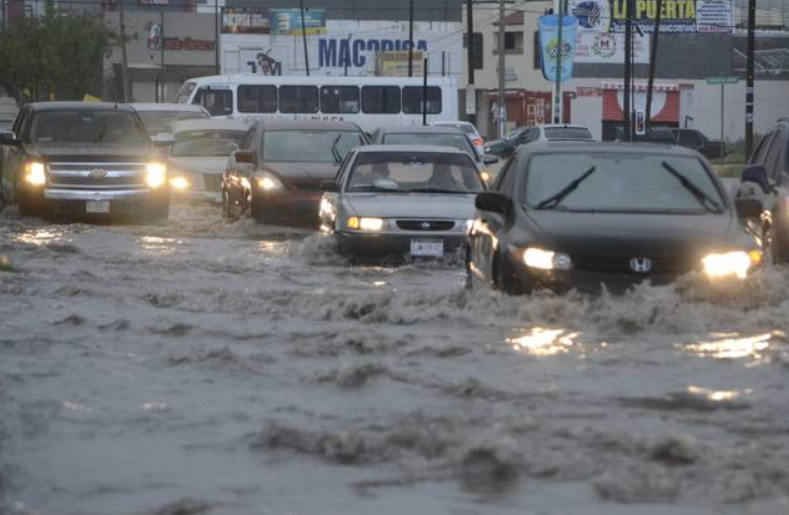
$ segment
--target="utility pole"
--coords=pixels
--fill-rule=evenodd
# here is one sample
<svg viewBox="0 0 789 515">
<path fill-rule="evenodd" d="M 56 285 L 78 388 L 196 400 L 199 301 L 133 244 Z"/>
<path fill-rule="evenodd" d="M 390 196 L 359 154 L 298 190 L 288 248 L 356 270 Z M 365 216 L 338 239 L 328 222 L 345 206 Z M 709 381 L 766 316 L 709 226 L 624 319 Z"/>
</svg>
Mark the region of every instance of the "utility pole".
<svg viewBox="0 0 789 515">
<path fill-rule="evenodd" d="M 218 75 L 221 73 L 220 62 L 220 35 L 220 12 L 218 2 L 218 0 L 215 0 L 215 18 L 214 22 L 215 26 L 215 74 Z"/>
<path fill-rule="evenodd" d="M 118 4 L 119 6 L 119 31 L 121 39 L 121 56 L 122 60 L 121 65 L 122 87 L 122 101 L 125 103 L 130 101 L 128 73 L 128 63 L 126 39 L 124 9 L 124 0 L 119 0 Z"/>
<path fill-rule="evenodd" d="M 626 4 L 625 21 L 625 41 L 624 58 L 625 62 L 623 92 L 623 107 L 624 137 L 625 141 L 632 141 L 631 120 L 631 94 L 632 70 L 631 65 L 632 43 L 632 15 L 634 8 L 634 0 L 627 0 Z"/>
<path fill-rule="evenodd" d="M 753 145 L 753 127 L 754 105 L 754 64 L 755 42 L 755 24 L 756 0 L 749 0 L 748 9 L 747 44 L 746 94 L 745 155 L 747 160 L 751 156 Z"/>
<path fill-rule="evenodd" d="M 498 119 L 498 138 L 504 137 L 506 129 L 507 114 L 505 88 L 506 88 L 505 77 L 505 19 L 504 0 L 499 0 L 499 12 L 498 51 Z"/>
<path fill-rule="evenodd" d="M 305 19 L 304 5 L 303 0 L 300 0 L 300 10 L 301 16 L 302 34 L 304 54 L 306 73 L 307 76 L 310 76 L 309 56 L 308 52 L 307 41 L 307 35 Z"/>
<path fill-rule="evenodd" d="M 164 7 L 162 6 L 160 13 L 160 23 L 161 31 L 160 36 L 161 46 L 160 53 L 161 71 L 160 73 L 162 77 L 161 84 L 161 94 L 160 98 L 162 102 L 164 102 L 165 92 L 165 49 L 166 45 L 165 32 L 164 25 L 165 27 L 165 20 Z"/>
<path fill-rule="evenodd" d="M 423 74 L 422 97 L 422 120 L 423 126 L 427 126 L 427 103 L 428 81 L 428 56 L 425 51 L 423 61 Z"/>
<path fill-rule="evenodd" d="M 553 123 L 562 123 L 562 110 L 563 106 L 562 97 L 561 70 L 563 42 L 563 23 L 564 9 L 563 0 L 556 0 L 555 7 L 558 18 L 558 41 L 556 59 L 556 66 L 554 90 Z"/>
<path fill-rule="evenodd" d="M 656 65 L 658 45 L 658 40 L 662 16 L 662 10 L 663 0 L 657 0 L 656 7 L 656 15 L 655 22 L 652 34 L 652 39 L 650 51 L 650 61 L 646 105 L 645 121 L 646 129 L 649 129 L 651 122 L 651 112 Z"/>
<path fill-rule="evenodd" d="M 471 105 L 476 107 L 476 96 L 472 101 L 467 97 L 470 95 L 476 95 L 475 88 L 474 48 L 473 23 L 473 11 L 472 0 L 467 0 L 466 4 L 467 8 L 467 56 L 468 78 L 468 86 L 466 90 L 467 99 L 466 102 L 467 106 Z M 476 125 L 476 112 L 467 113 L 469 122 Z"/>
<path fill-rule="evenodd" d="M 413 76 L 413 50 L 414 42 L 413 35 L 414 13 L 414 0 L 409 0 L 409 37 L 408 60 L 408 76 L 411 77 Z"/>
</svg>

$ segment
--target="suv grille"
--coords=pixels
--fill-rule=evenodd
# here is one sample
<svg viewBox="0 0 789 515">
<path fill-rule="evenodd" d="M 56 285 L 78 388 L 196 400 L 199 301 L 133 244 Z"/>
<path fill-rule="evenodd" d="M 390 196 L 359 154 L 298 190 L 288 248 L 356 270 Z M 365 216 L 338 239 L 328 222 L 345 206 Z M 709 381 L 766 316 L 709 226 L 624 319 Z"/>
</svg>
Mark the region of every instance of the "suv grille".
<svg viewBox="0 0 789 515">
<path fill-rule="evenodd" d="M 54 162 L 49 165 L 49 182 L 53 186 L 71 189 L 88 189 L 95 190 L 118 189 L 141 189 L 146 187 L 146 171 L 144 163 L 86 163 Z"/>
<path fill-rule="evenodd" d="M 455 221 L 433 220 L 398 220 L 397 223 L 398 228 L 411 231 L 447 231 L 452 229 L 455 225 Z"/>
</svg>

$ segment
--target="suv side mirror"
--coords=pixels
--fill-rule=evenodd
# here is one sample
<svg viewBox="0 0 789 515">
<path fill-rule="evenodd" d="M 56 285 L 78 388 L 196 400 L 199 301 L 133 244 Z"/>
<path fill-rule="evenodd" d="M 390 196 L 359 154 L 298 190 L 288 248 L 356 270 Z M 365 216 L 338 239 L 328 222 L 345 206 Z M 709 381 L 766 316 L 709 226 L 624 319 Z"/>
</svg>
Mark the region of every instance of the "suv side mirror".
<svg viewBox="0 0 789 515">
<path fill-rule="evenodd" d="M 233 154 L 236 162 L 240 163 L 249 164 L 256 164 L 256 154 L 252 151 L 237 151 Z"/>
<path fill-rule="evenodd" d="M 739 219 L 743 219 L 760 218 L 763 212 L 763 207 L 761 201 L 753 198 L 739 198 L 735 200 L 735 208 Z"/>
<path fill-rule="evenodd" d="M 741 182 L 752 182 L 759 185 L 764 193 L 770 193 L 773 189 L 764 166 L 759 164 L 754 164 L 745 167 L 742 173 Z"/>
<path fill-rule="evenodd" d="M 490 192 L 483 192 L 476 195 L 475 205 L 478 210 L 495 213 L 506 216 L 510 208 L 510 200 L 505 196 L 498 193 Z"/>
<path fill-rule="evenodd" d="M 490 165 L 497 164 L 500 160 L 500 158 L 494 155 L 486 154 L 485 153 L 482 160 L 484 165 Z"/>
<path fill-rule="evenodd" d="M 0 134 L 0 145 L 19 146 L 21 145 L 21 140 L 18 139 L 13 131 L 2 131 Z"/>
<path fill-rule="evenodd" d="M 334 181 L 323 181 L 321 184 L 321 190 L 325 192 L 332 193 L 338 193 L 340 189 L 338 183 Z"/>
</svg>

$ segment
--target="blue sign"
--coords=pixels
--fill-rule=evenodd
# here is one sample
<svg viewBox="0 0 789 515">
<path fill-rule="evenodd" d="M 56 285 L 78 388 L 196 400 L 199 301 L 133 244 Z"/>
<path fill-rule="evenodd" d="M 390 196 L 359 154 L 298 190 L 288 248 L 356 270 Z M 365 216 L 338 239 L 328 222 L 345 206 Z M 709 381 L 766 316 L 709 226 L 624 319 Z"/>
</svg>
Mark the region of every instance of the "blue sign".
<svg viewBox="0 0 789 515">
<path fill-rule="evenodd" d="M 565 82 L 572 78 L 573 64 L 576 42 L 576 34 L 578 26 L 578 19 L 574 16 L 563 16 L 561 45 L 559 41 L 559 18 L 555 15 L 543 15 L 539 21 L 539 26 L 543 76 L 550 81 L 555 81 L 557 73 L 557 54 L 561 51 L 561 60 L 560 81 Z"/>
</svg>

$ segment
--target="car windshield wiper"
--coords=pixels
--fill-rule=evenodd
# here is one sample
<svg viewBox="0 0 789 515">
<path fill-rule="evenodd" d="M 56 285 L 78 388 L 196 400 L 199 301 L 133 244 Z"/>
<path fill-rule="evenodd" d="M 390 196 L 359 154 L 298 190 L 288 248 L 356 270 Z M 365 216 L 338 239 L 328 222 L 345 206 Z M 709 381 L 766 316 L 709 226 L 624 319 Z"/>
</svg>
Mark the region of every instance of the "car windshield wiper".
<svg viewBox="0 0 789 515">
<path fill-rule="evenodd" d="M 369 191 L 376 192 L 399 193 L 407 193 L 408 191 L 397 188 L 389 188 L 371 184 L 359 184 L 351 187 L 348 191 L 350 192 Z"/>
<path fill-rule="evenodd" d="M 553 195 L 537 203 L 536 209 L 550 209 L 556 207 L 564 198 L 577 189 L 580 184 L 596 171 L 596 167 L 593 166 L 580 176 L 572 181 L 560 191 Z"/>
<path fill-rule="evenodd" d="M 103 139 L 106 133 L 107 128 L 107 124 L 105 123 L 97 136 L 93 141 L 93 143 L 98 143 L 103 142 Z"/>
<path fill-rule="evenodd" d="M 467 191 L 457 190 L 450 190 L 438 188 L 424 187 L 426 188 L 415 188 L 407 190 L 407 192 L 412 193 L 432 193 L 455 194 L 471 194 Z"/>
<path fill-rule="evenodd" d="M 340 164 L 342 162 L 342 158 L 337 148 L 337 145 L 340 139 L 342 138 L 343 134 L 339 134 L 335 139 L 332 145 L 331 151 L 336 164 Z"/>
<path fill-rule="evenodd" d="M 662 167 L 679 181 L 698 201 L 707 211 L 718 214 L 723 212 L 721 205 L 713 199 L 694 183 L 689 179 L 670 165 L 666 161 L 662 161 Z"/>
</svg>

